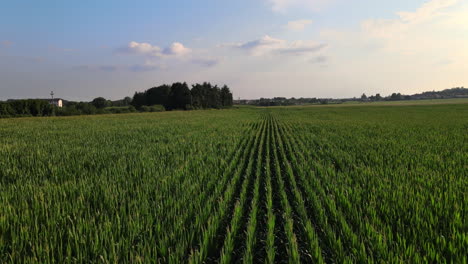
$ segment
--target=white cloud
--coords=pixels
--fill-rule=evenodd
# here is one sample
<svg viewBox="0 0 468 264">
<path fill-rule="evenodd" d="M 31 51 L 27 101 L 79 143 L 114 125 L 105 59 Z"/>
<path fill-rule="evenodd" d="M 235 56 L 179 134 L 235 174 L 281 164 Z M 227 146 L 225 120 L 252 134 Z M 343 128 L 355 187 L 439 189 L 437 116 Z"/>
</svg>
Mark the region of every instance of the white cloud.
<svg viewBox="0 0 468 264">
<path fill-rule="evenodd" d="M 178 42 L 175 42 L 170 46 L 162 50 L 160 47 L 152 45 L 148 43 L 142 43 L 131 41 L 127 46 L 118 50 L 119 52 L 123 53 L 134 54 L 138 54 L 151 57 L 172 57 L 170 56 L 178 57 L 182 57 L 191 53 L 191 49 L 187 48 L 182 44 Z"/>
<path fill-rule="evenodd" d="M 308 55 L 306 54 L 314 53 L 323 49 L 327 46 L 326 44 L 313 42 L 296 41 L 288 45 L 287 47 L 279 49 L 278 51 L 280 54 L 293 55 Z"/>
<path fill-rule="evenodd" d="M 274 38 L 267 35 L 259 39 L 251 41 L 241 44 L 230 44 L 230 45 L 240 49 L 246 51 L 253 56 L 260 56 L 270 54 L 297 55 L 305 55 L 316 52 L 326 47 L 326 44 L 322 44 L 314 42 L 308 41 L 301 41 L 289 42 L 285 40 L 279 39 Z"/>
<path fill-rule="evenodd" d="M 118 53 L 140 55 L 145 59 L 145 63 L 138 63 L 133 65 L 120 67 L 123 69 L 135 72 L 143 72 L 166 69 L 170 66 L 164 66 L 167 62 L 167 65 L 175 65 L 179 62 L 196 64 L 205 67 L 211 67 L 217 65 L 219 61 L 215 59 L 200 57 L 202 58 L 193 58 L 192 51 L 193 50 L 176 41 L 166 48 L 162 48 L 158 46 L 143 42 L 141 43 L 132 40 L 126 47 L 120 48 L 117 51 Z"/>
<path fill-rule="evenodd" d="M 453 6 L 460 2 L 460 0 L 433 0 L 427 2 L 421 7 L 414 12 L 399 12 L 397 13 L 400 18 L 403 22 L 410 23 L 416 23 L 423 22 L 427 20 L 433 19 L 433 18 L 444 14 L 443 11 L 445 9 Z"/>
<path fill-rule="evenodd" d="M 300 31 L 304 30 L 306 26 L 312 23 L 312 20 L 305 20 L 305 19 L 303 20 L 289 21 L 287 25 L 286 24 L 286 28 L 292 31 Z"/>
<path fill-rule="evenodd" d="M 423 23 L 433 21 L 434 19 L 448 14 L 444 12 L 446 9 L 454 6 L 460 2 L 459 0 L 433 0 L 427 2 L 415 11 L 411 12 L 401 11 L 397 13 L 398 18 L 394 19 L 370 19 L 362 22 L 362 29 L 370 35 L 370 36 L 380 38 L 391 38 L 395 36 L 406 32 L 415 26 Z"/>
<path fill-rule="evenodd" d="M 122 53 L 133 54 L 140 54 L 146 56 L 160 57 L 162 54 L 162 50 L 159 46 L 154 46 L 148 43 L 141 43 L 133 41 L 131 41 L 127 46 L 122 48 L 118 49 L 118 52 Z"/>
<path fill-rule="evenodd" d="M 286 44 L 286 40 L 276 39 L 271 37 L 267 35 L 265 35 L 265 36 L 259 39 L 247 42 L 239 45 L 238 47 L 243 50 L 248 51 L 251 55 L 258 56 L 263 55 L 277 49 L 282 48 Z"/>
<path fill-rule="evenodd" d="M 296 8 L 306 9 L 314 11 L 317 11 L 321 9 L 328 4 L 334 0 L 268 0 L 268 1 L 271 5 L 273 11 L 278 12 L 285 12 L 289 10 L 289 9 Z"/>
<path fill-rule="evenodd" d="M 178 42 L 175 42 L 169 47 L 165 49 L 163 53 L 166 55 L 172 55 L 180 57 L 188 54 L 191 52 L 191 49 L 187 48 L 182 44 Z"/>
<path fill-rule="evenodd" d="M 468 35 L 464 34 L 468 31 L 468 2 L 452 0 L 431 0 L 414 10 L 397 12 L 394 19 L 369 19 L 362 21 L 360 28 L 353 29 L 329 30 L 321 32 L 320 39 L 330 44 L 330 52 L 333 56 L 333 65 L 329 66 L 328 70 L 333 69 L 334 74 L 350 79 L 349 83 L 355 82 L 369 89 L 381 88 L 380 92 L 396 92 L 411 93 L 424 90 L 436 90 L 452 86 L 459 86 L 468 81 L 466 75 L 467 67 L 465 62 L 468 58 L 468 52 L 465 45 L 468 41 Z"/>
</svg>

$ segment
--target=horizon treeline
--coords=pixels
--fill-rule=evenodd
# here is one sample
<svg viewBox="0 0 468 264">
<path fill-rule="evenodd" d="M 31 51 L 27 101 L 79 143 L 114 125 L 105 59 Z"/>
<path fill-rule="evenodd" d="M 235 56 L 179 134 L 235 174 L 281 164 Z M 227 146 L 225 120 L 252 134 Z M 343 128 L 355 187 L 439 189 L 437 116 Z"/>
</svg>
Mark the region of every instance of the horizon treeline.
<svg viewBox="0 0 468 264">
<path fill-rule="evenodd" d="M 186 82 L 182 83 L 178 82 L 171 85 L 163 85 L 151 88 L 143 92 L 135 92 L 132 100 L 131 105 L 138 109 L 140 109 L 145 106 L 162 105 L 166 110 L 182 109 L 186 110 L 199 109 L 207 109 L 211 108 L 218 109 L 233 106 L 233 97 L 232 93 L 227 85 L 225 85 L 221 88 L 208 82 L 204 82 L 203 84 L 193 84 L 191 90 Z"/>
<path fill-rule="evenodd" d="M 177 82 L 170 85 L 163 85 L 151 88 L 143 92 L 135 92 L 133 98 L 127 97 L 121 100 L 114 101 L 108 100 L 102 97 L 98 97 L 89 102 L 81 102 L 63 101 L 63 107 L 59 108 L 50 104 L 47 99 L 35 99 L 9 100 L 5 102 L 0 102 L 0 118 L 8 117 L 49 116 L 63 116 L 124 113 L 138 112 L 157 112 L 169 110 L 221 109 L 233 106 L 233 96 L 228 86 L 219 87 L 208 82 L 200 84 L 193 84 L 191 90 L 186 83 Z"/>
</svg>

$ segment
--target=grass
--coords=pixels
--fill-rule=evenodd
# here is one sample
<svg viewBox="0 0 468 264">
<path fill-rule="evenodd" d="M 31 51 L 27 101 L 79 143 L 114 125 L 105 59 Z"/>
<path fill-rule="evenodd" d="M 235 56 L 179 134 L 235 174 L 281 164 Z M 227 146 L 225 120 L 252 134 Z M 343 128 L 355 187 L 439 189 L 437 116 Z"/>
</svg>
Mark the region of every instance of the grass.
<svg viewBox="0 0 468 264">
<path fill-rule="evenodd" d="M 376 104 L 261 108 L 247 107 L 223 110 L 42 118 L 0 119 L 0 263 L 52 263 L 113 262 L 151 263 L 264 262 L 271 263 L 340 262 L 466 262 L 468 247 L 468 189 L 467 168 L 468 152 L 468 108 L 457 101 L 452 104 L 408 105 L 388 105 Z"/>
</svg>

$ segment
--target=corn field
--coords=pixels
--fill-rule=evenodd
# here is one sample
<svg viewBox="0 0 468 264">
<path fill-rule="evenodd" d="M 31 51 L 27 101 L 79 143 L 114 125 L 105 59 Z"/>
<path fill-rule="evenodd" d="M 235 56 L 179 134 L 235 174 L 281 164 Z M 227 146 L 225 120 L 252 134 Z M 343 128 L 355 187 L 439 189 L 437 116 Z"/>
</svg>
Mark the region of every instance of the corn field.
<svg viewBox="0 0 468 264">
<path fill-rule="evenodd" d="M 0 263 L 374 263 L 468 263 L 468 108 L 466 104 L 451 105 L 248 108 L 221 110 L 53 118 L 0 119 Z"/>
</svg>

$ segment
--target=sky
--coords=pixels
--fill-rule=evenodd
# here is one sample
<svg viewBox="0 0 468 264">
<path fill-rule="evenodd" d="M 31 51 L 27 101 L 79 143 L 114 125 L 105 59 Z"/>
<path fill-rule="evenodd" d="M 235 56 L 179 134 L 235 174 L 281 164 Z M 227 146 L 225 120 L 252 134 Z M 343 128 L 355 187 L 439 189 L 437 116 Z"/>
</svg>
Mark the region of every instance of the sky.
<svg viewBox="0 0 468 264">
<path fill-rule="evenodd" d="M 359 97 L 362 93 L 388 95 L 394 92 L 409 94 L 468 85 L 468 0 L 197 0 L 135 0 L 82 0 L 78 1 L 56 0 L 3 0 L 0 10 L 0 100 L 15 98 L 48 98 L 51 91 L 58 97 L 69 100 L 88 101 L 100 96 L 114 100 L 166 83 L 185 82 L 191 84 L 205 81 L 230 87 L 235 98 L 250 99 L 274 97 L 304 97 L 337 98 Z"/>
</svg>

